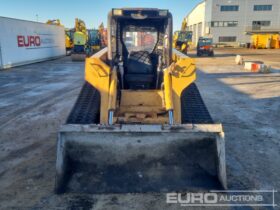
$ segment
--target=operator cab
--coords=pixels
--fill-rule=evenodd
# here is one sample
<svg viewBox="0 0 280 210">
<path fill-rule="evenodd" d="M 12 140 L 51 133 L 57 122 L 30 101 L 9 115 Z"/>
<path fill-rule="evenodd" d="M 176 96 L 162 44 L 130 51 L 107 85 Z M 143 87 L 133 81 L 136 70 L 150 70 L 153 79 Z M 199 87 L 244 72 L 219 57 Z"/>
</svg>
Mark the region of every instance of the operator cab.
<svg viewBox="0 0 280 210">
<path fill-rule="evenodd" d="M 112 67 L 116 67 L 118 74 L 121 89 L 131 89 L 135 90 L 148 89 L 159 89 L 162 82 L 162 71 L 171 64 L 172 46 L 172 20 L 172 16 L 167 10 L 149 9 L 113 9 L 109 16 L 109 24 L 111 27 L 111 35 L 107 36 L 111 39 L 107 44 L 111 45 L 108 55 Z"/>
</svg>

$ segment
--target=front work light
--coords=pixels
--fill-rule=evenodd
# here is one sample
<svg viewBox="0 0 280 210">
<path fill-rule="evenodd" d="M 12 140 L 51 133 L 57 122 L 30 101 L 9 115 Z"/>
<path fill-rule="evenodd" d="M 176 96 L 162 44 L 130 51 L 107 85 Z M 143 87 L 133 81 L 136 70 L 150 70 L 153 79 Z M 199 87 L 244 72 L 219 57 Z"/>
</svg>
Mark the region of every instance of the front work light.
<svg viewBox="0 0 280 210">
<path fill-rule="evenodd" d="M 121 16 L 123 13 L 124 12 L 120 9 L 113 9 L 113 15 L 117 16 Z"/>
</svg>

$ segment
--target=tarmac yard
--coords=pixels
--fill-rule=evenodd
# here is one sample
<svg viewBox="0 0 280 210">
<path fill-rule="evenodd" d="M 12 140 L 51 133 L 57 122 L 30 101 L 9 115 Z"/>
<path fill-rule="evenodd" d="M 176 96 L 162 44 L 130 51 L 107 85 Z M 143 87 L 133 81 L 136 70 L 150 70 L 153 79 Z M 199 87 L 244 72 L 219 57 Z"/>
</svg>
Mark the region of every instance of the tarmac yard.
<svg viewBox="0 0 280 210">
<path fill-rule="evenodd" d="M 73 106 L 84 81 L 84 63 L 71 62 L 69 56 L 61 59 L 13 68 L 0 72 L 0 209 L 158 209 L 185 209 L 178 204 L 166 204 L 166 193 L 92 195 L 80 194 L 71 194 L 55 195 L 53 191 L 54 187 L 56 151 L 56 137 L 60 125 L 64 123 L 68 114 Z M 223 123 L 226 138 L 226 158 L 228 185 L 229 190 L 280 190 L 280 61 L 280 50 L 220 49 L 216 49 L 214 57 L 203 57 L 195 58 L 197 67 L 197 84 L 203 98 L 214 120 Z M 245 70 L 234 62 L 236 54 L 243 55 L 245 60 L 260 60 L 272 67 L 272 72 L 268 74 L 253 73 Z M 276 192 L 274 201 L 280 206 L 280 195 Z M 249 207 L 245 209 L 263 209 L 259 207 Z M 190 57 L 195 57 L 195 52 L 190 52 Z M 233 209 L 229 207 L 221 207 L 221 209 Z"/>
</svg>

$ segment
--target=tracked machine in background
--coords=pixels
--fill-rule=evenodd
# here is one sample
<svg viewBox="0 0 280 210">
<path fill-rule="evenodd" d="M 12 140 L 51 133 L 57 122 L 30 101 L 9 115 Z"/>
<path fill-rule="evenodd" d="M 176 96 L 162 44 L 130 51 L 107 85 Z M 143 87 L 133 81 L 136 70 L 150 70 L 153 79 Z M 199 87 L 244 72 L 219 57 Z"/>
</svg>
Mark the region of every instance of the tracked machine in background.
<svg viewBox="0 0 280 210">
<path fill-rule="evenodd" d="M 187 31 L 187 23 L 185 18 L 182 23 L 181 30 L 179 31 L 175 31 L 173 37 L 173 48 L 174 48 L 185 54 L 189 53 L 188 52 L 188 50 L 192 43 L 192 31 Z"/>
<path fill-rule="evenodd" d="M 86 59 L 85 70 L 85 83 L 77 100 L 66 122 L 61 128 L 57 142 L 56 185 L 55 189 L 57 193 L 70 192 L 103 193 L 113 193 L 184 190 L 189 189 L 218 189 L 227 187 L 226 178 L 224 136 L 222 125 L 218 123 L 214 123 L 205 105 L 195 84 L 196 72 L 194 61 L 190 58 L 172 48 L 172 15 L 168 10 L 148 9 L 140 9 L 113 9 L 108 15 L 108 47 Z"/>
<path fill-rule="evenodd" d="M 89 50 L 88 55 L 93 55 L 91 54 L 95 53 L 101 49 L 102 49 L 107 46 L 107 30 L 104 28 L 103 23 L 101 23 L 98 29 L 89 29 L 88 32 L 88 43 L 87 41 L 88 48 Z"/>
<path fill-rule="evenodd" d="M 65 29 L 65 42 L 67 55 L 70 55 L 73 49 L 74 45 L 73 41 L 74 33 L 74 29 Z"/>
<path fill-rule="evenodd" d="M 90 49 L 90 54 L 94 53 L 102 49 L 107 46 L 107 29 L 104 28 L 103 23 L 101 23 L 98 28 L 99 29 L 92 29 L 88 30 L 88 45 Z"/>
<path fill-rule="evenodd" d="M 71 55 L 72 61 L 84 61 L 86 57 L 86 52 L 88 37 L 88 33 L 86 27 L 86 26 L 83 20 L 76 18 L 75 21 L 75 27 L 74 29 L 75 31 L 73 35 L 73 49 Z"/>
<path fill-rule="evenodd" d="M 95 53 L 101 49 L 101 41 L 98 29 L 89 29 L 88 32 L 88 41 L 87 43 L 89 52 L 86 53 L 89 55 L 93 55 L 91 54 Z"/>
<path fill-rule="evenodd" d="M 175 31 L 173 39 L 173 47 L 181 52 L 185 54 L 187 54 L 190 46 L 192 42 L 192 32 L 190 31 Z"/>
</svg>

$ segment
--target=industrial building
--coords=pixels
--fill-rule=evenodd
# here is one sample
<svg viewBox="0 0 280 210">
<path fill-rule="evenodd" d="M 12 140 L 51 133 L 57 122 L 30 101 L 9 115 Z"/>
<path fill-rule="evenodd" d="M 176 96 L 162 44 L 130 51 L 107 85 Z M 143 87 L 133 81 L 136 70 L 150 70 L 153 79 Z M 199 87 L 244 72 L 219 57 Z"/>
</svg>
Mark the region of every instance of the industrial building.
<svg viewBox="0 0 280 210">
<path fill-rule="evenodd" d="M 198 38 L 201 36 L 208 36 L 213 37 L 213 42 L 228 45 L 239 45 L 251 42 L 251 33 L 280 33 L 280 1 L 276 0 L 205 0 L 200 3 L 185 17 L 187 22 L 187 30 L 193 31 L 193 43 L 197 43 Z"/>
</svg>

